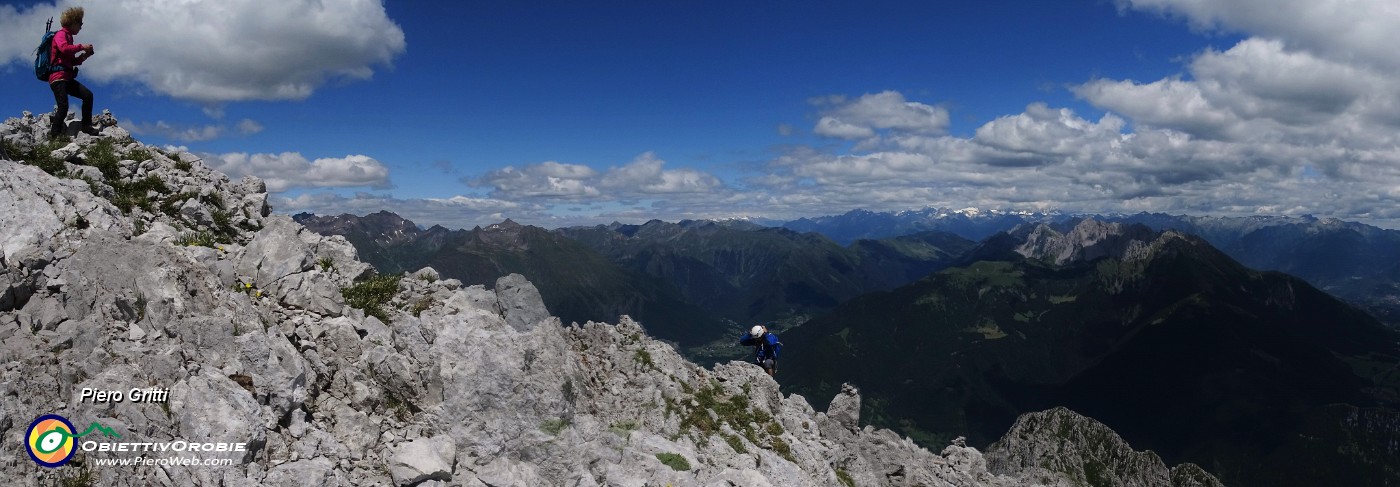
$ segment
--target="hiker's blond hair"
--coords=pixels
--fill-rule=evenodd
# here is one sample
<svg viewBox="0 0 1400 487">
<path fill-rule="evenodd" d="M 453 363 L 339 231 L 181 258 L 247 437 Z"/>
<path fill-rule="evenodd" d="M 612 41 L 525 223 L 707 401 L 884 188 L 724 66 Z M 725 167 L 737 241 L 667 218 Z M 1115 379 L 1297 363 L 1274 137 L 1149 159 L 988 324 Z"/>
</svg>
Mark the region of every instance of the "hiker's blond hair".
<svg viewBox="0 0 1400 487">
<path fill-rule="evenodd" d="M 82 22 L 84 17 L 84 9 L 81 7 L 72 7 L 65 10 L 62 14 L 60 20 L 61 26 L 66 28 Z"/>
</svg>

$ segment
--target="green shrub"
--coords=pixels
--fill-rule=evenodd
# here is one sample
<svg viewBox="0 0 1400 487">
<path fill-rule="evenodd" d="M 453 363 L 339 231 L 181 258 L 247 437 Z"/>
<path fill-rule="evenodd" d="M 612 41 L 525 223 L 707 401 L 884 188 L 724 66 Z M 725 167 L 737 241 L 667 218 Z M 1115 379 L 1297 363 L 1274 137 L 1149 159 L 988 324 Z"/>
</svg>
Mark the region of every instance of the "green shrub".
<svg viewBox="0 0 1400 487">
<path fill-rule="evenodd" d="M 63 160 L 51 156 L 52 151 L 62 148 L 70 142 L 67 137 L 58 137 L 32 147 L 27 150 L 23 150 L 19 147 L 6 143 L 5 150 L 9 157 L 26 164 L 35 166 L 51 175 L 62 177 L 67 175 L 66 167 Z"/>
<path fill-rule="evenodd" d="M 152 159 L 152 156 L 148 150 L 143 147 L 139 147 L 130 151 L 126 155 L 127 158 L 135 161 L 142 162 Z"/>
<path fill-rule="evenodd" d="M 86 165 L 92 166 L 98 168 L 103 175 L 103 177 L 109 181 L 121 179 L 119 159 L 115 151 L 112 141 L 104 138 L 99 140 L 97 143 L 90 145 L 85 149 L 86 161 Z"/>
<path fill-rule="evenodd" d="M 687 460 L 681 455 L 673 453 L 656 453 L 656 458 L 666 465 L 677 471 L 687 471 L 691 469 L 691 467 Z"/>
<path fill-rule="evenodd" d="M 389 317 L 382 307 L 396 296 L 399 291 L 399 277 L 394 275 L 377 275 L 361 281 L 340 291 L 348 304 L 355 308 L 361 309 L 368 315 L 373 316 L 386 323 L 390 321 Z"/>
<path fill-rule="evenodd" d="M 181 216 L 179 211 L 184 201 L 198 196 L 197 193 L 189 192 L 183 192 L 168 195 L 162 198 L 159 206 L 161 213 L 173 219 L 179 220 Z"/>
<path fill-rule="evenodd" d="M 146 211 L 153 211 L 154 205 L 148 192 L 166 193 L 168 189 L 162 179 L 154 175 L 150 175 L 136 181 L 127 181 L 116 178 L 110 178 L 106 181 L 113 187 L 114 193 L 111 202 L 125 213 L 129 213 L 134 208 L 138 207 Z"/>
</svg>

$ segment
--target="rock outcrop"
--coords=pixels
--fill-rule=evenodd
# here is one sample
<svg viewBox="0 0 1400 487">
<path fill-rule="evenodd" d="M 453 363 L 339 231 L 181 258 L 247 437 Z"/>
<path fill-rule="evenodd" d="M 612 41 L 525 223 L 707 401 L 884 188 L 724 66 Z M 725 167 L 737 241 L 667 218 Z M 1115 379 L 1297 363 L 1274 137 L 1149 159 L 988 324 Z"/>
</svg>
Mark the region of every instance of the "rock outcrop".
<svg viewBox="0 0 1400 487">
<path fill-rule="evenodd" d="M 1156 233 L 1146 226 L 1084 219 L 1064 234 L 1045 224 L 1023 224 L 1009 232 L 1023 242 L 1013 250 L 1026 258 L 1042 260 L 1057 265 L 1063 265 L 1070 262 L 1088 261 L 1105 257 L 1121 258 L 1145 254 L 1147 246 L 1157 237 Z"/>
<path fill-rule="evenodd" d="M 1072 485 L 1106 485 L 1126 487 L 1219 487 L 1221 483 L 1194 464 L 1185 464 L 1169 470 L 1157 455 L 1151 452 L 1135 452 L 1112 429 L 1062 407 L 1047 411 L 1022 415 L 1004 437 L 989 447 L 985 456 L 990 472 L 1014 473 L 1024 478 L 1050 483 L 1067 478 Z"/>
<path fill-rule="evenodd" d="M 1029 448 L 1008 440 L 1006 453 L 991 458 L 960 444 L 933 453 L 890 431 L 859 426 L 860 395 L 846 386 L 826 412 L 815 412 L 804 397 L 780 394 L 777 383 L 756 367 L 742 363 L 721 364 L 710 370 L 693 364 L 624 315 L 617 323 L 562 324 L 547 312 L 534 285 L 518 274 L 499 279 L 493 289 L 440 278 L 432 268 L 394 277 L 375 277 L 344 239 L 310 233 L 287 217 L 269 215 L 264 186 L 254 179 L 233 183 L 187 154 L 167 154 L 131 140 L 114 127 L 56 148 L 34 135 L 43 117 L 8 120 L 0 131 L 8 155 L 31 164 L 0 160 L 0 449 L 0 477 L 5 485 L 43 485 L 61 481 L 135 485 L 712 486 L 850 486 L 861 485 L 994 486 L 1073 485 L 1089 477 L 1074 468 L 1046 469 L 1043 465 L 1083 465 L 1138 458 L 1118 465 L 1156 474 L 1167 471 L 1155 457 L 1135 458 L 1126 445 L 1065 445 L 1025 427 Z M 78 438 L 82 444 L 242 444 L 242 451 L 170 452 L 79 450 L 69 464 L 50 470 L 30 460 L 26 425 L 42 414 L 61 414 L 80 429 L 95 423 L 120 436 Z M 172 457 L 229 460 L 229 465 L 152 464 L 110 467 L 105 461 Z M 125 401 L 96 401 L 91 391 L 124 391 Z M 167 391 L 161 401 L 134 400 L 141 390 Z M 162 180 L 133 193 L 129 186 L 148 177 Z M 1064 441 L 1099 441 L 1072 435 Z"/>
</svg>

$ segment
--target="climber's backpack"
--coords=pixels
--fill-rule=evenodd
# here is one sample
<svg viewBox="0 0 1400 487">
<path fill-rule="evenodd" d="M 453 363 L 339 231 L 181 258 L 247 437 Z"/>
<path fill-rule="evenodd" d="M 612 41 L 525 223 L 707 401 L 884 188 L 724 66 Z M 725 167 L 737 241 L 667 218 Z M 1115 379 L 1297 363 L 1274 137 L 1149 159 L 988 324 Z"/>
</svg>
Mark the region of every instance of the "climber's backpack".
<svg viewBox="0 0 1400 487">
<path fill-rule="evenodd" d="M 51 17 L 46 25 L 46 32 L 42 39 L 40 44 L 35 51 L 35 62 L 34 64 L 36 77 L 41 81 L 48 82 L 51 74 L 64 69 L 62 66 L 54 62 L 52 55 L 52 44 L 56 31 L 51 31 L 52 21 Z"/>
</svg>

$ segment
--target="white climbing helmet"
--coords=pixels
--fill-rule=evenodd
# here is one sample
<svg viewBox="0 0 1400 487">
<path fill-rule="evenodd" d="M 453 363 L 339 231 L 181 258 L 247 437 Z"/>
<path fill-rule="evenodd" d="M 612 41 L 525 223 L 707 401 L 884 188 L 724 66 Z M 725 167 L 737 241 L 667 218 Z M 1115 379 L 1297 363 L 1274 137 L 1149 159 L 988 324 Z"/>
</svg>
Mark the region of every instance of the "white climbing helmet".
<svg viewBox="0 0 1400 487">
<path fill-rule="evenodd" d="M 750 331 L 750 335 L 756 337 L 761 335 L 767 331 L 763 326 L 759 325 L 755 325 Z"/>
</svg>

